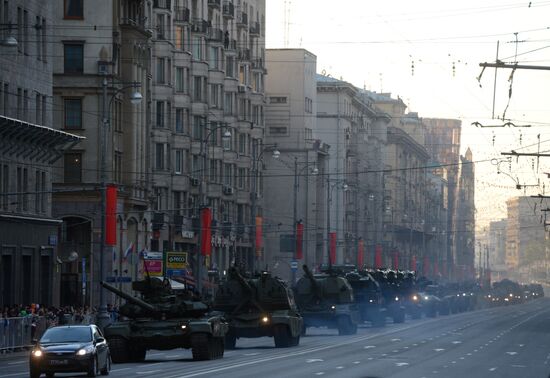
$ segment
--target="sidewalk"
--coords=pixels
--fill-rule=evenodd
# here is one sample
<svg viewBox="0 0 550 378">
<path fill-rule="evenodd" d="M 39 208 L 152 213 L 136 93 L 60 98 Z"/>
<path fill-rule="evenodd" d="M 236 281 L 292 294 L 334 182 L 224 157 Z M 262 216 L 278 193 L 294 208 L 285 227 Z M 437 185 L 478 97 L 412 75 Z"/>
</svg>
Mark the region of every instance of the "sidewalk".
<svg viewBox="0 0 550 378">
<path fill-rule="evenodd" d="M 2 361 L 9 360 L 25 358 L 29 356 L 30 352 L 30 348 L 27 350 L 22 350 L 19 347 L 16 351 L 3 353 L 3 351 L 0 351 L 0 362 Z"/>
</svg>

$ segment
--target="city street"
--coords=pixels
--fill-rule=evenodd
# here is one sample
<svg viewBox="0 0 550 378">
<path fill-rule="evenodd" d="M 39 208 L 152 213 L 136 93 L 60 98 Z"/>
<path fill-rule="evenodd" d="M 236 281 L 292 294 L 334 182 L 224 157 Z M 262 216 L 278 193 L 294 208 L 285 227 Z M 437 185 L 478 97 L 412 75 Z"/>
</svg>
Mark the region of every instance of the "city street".
<svg viewBox="0 0 550 378">
<path fill-rule="evenodd" d="M 274 349 L 272 339 L 239 339 L 236 350 L 227 351 L 223 359 L 214 361 L 192 362 L 190 350 L 149 351 L 146 362 L 137 364 L 114 364 L 110 375 L 114 377 L 164 377 L 168 378 L 221 376 L 228 377 L 300 377 L 329 376 L 352 377 L 495 377 L 549 377 L 550 370 L 550 299 L 546 298 L 521 305 L 488 309 L 430 319 L 410 320 L 400 325 L 390 324 L 382 329 L 361 328 L 356 336 L 337 336 L 333 330 L 308 329 L 309 335 L 301 339 L 300 347 L 285 349 Z M 28 374 L 27 357 L 20 356 L 14 359 L 4 358 L 0 360 L 0 378 L 24 377 Z"/>
</svg>

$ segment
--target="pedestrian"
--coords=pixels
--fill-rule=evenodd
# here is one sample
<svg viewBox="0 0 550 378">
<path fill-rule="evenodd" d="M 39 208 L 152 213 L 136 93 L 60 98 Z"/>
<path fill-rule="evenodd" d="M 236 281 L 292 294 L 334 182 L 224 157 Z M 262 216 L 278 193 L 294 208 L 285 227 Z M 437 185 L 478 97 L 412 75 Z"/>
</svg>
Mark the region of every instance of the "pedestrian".
<svg viewBox="0 0 550 378">
<path fill-rule="evenodd" d="M 224 48 L 227 49 L 229 48 L 230 39 L 229 36 L 229 32 L 226 30 L 224 34 Z"/>
</svg>

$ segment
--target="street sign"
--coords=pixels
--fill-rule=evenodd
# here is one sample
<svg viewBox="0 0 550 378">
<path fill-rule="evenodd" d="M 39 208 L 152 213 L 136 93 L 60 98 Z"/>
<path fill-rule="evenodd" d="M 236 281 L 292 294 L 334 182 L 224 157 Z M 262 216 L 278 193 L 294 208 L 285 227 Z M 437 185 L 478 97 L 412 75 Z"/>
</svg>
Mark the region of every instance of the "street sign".
<svg viewBox="0 0 550 378">
<path fill-rule="evenodd" d="M 166 252 L 166 258 L 165 262 L 166 270 L 166 276 L 170 277 L 175 276 L 184 276 L 185 272 L 188 267 L 188 256 L 187 252 Z"/>
<path fill-rule="evenodd" d="M 292 262 L 291 260 L 290 266 L 293 271 L 296 271 L 298 268 L 298 262 L 294 260 Z"/>
</svg>

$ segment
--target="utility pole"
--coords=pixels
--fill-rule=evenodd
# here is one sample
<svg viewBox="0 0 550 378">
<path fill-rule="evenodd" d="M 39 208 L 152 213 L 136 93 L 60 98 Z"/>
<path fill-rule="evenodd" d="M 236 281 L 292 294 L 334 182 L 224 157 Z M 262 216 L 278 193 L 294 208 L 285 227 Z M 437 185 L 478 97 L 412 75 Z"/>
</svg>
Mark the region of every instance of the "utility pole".
<svg viewBox="0 0 550 378">
<path fill-rule="evenodd" d="M 298 183 L 298 158 L 296 155 L 294 158 L 294 180 L 293 215 L 293 242 L 294 240 L 293 260 L 296 261 L 297 257 L 297 234 L 296 230 L 297 226 L 297 205 Z M 295 269 L 292 269 L 292 284 L 294 285 L 296 282 L 296 273 Z"/>
<path fill-rule="evenodd" d="M 332 263 L 330 253 L 330 238 L 331 234 L 330 230 L 331 228 L 330 215 L 331 197 L 330 180 L 328 174 L 327 177 L 327 227 L 326 225 L 327 231 L 327 253 L 329 269 L 331 268 Z"/>
</svg>

